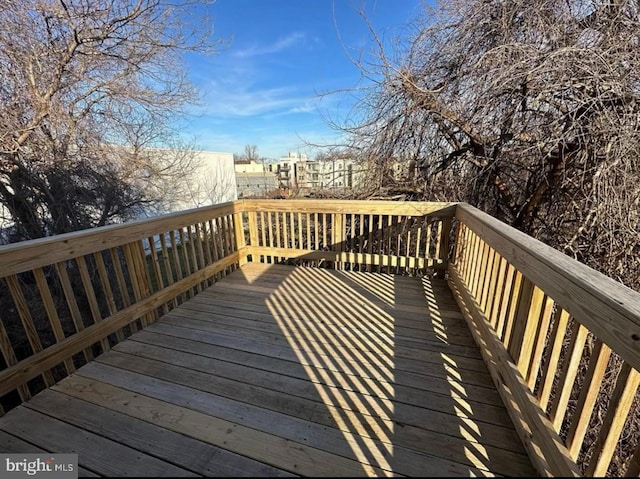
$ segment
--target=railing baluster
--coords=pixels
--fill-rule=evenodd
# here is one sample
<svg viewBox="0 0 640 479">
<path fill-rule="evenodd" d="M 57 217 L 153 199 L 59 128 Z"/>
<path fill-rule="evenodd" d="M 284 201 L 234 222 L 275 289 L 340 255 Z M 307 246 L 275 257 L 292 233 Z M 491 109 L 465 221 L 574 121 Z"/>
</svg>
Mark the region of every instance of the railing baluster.
<svg viewBox="0 0 640 479">
<path fill-rule="evenodd" d="M 559 377 L 561 381 L 559 387 L 549 409 L 549 413 L 554 429 L 558 432 L 562 426 L 573 385 L 578 372 L 579 364 L 588 334 L 588 330 L 578 322 L 574 321 L 571 338 Z"/>
<path fill-rule="evenodd" d="M 259 246 L 258 225 L 257 213 L 253 211 L 248 213 L 249 228 L 250 246 Z M 252 255 L 252 261 L 257 262 L 261 262 L 261 257 L 257 259 L 256 255 Z M 212 233 L 212 239 L 213 237 L 213 231 Z"/>
<path fill-rule="evenodd" d="M 282 243 L 283 241 L 282 247 L 287 248 L 291 248 L 291 245 L 289 243 L 289 237 L 287 219 L 288 216 L 286 212 L 282 212 L 282 222 L 281 226 L 282 230 Z"/>
<path fill-rule="evenodd" d="M 518 334 L 514 338 L 513 345 L 511 351 L 520 372 L 524 378 L 527 378 L 535 345 L 536 337 L 536 333 L 538 330 L 544 303 L 545 293 L 526 279 L 526 288 L 523 288 L 523 293 L 521 298 L 525 301 L 518 306 L 522 309 L 523 313 L 518 312 L 517 324 L 522 325 L 518 329 Z M 527 288 L 531 288 L 531 293 L 529 293 Z M 526 296 L 524 293 L 524 289 L 527 289 Z"/>
<path fill-rule="evenodd" d="M 267 227 L 265 223 L 265 213 L 264 211 L 260 211 L 260 227 L 261 239 L 260 246 L 266 247 L 267 246 L 266 237 L 266 233 Z M 263 256 L 262 262 L 268 262 L 266 256 Z M 292 238 L 294 237 L 292 234 Z"/>
<path fill-rule="evenodd" d="M 303 220 L 302 213 L 298 212 L 297 215 L 297 232 L 299 248 L 304 250 L 306 246 L 305 241 L 303 230 Z"/>
<path fill-rule="evenodd" d="M 478 235 L 471 231 L 472 250 L 470 251 L 469 264 L 469 268 L 467 268 L 467 275 L 465 278 L 465 283 L 468 287 L 470 291 L 473 291 L 473 282 L 480 262 L 478 260 L 481 249 L 484 244 L 481 240 Z"/>
<path fill-rule="evenodd" d="M 481 282 L 479 285 L 479 304 L 482 311 L 486 313 L 486 304 L 491 282 L 495 275 L 494 269 L 495 251 L 493 248 L 488 247 L 488 252 L 486 260 L 486 265 L 484 269 L 484 274 L 482 275 Z"/>
<path fill-rule="evenodd" d="M 374 236 L 374 217 L 373 213 L 368 215 L 367 242 L 367 248 L 366 248 L 368 255 L 367 271 L 370 272 L 374 271 L 374 264 L 375 262 L 373 254 L 374 252 L 373 248 Z"/>
<path fill-rule="evenodd" d="M 206 222 L 196 223 L 196 229 L 198 240 L 198 250 L 202 263 L 203 267 L 205 267 L 212 264 L 211 255 L 209 248 L 207 247 L 207 243 L 209 235 Z M 214 282 L 213 278 L 207 278 L 203 283 L 204 288 L 211 286 Z"/>
<path fill-rule="evenodd" d="M 194 273 L 198 270 L 198 264 L 197 266 L 195 251 L 191 229 L 191 225 L 187 225 L 187 226 L 181 229 L 183 241 L 183 251 L 185 255 L 185 259 L 187 275 L 188 276 Z M 200 290 L 199 285 L 193 288 L 193 295 L 197 294 Z"/>
<path fill-rule="evenodd" d="M 109 314 L 112 315 L 117 311 L 115 300 L 110 284 L 104 261 L 101 252 L 95 252 L 93 255 L 97 268 L 101 286 L 107 303 Z M 118 343 L 124 339 L 124 335 L 121 329 L 116 332 Z"/>
<path fill-rule="evenodd" d="M 356 219 L 357 217 L 355 213 L 350 213 L 351 221 L 351 226 L 349 229 L 349 269 L 352 271 L 356 271 L 357 267 L 358 259 L 357 235 L 358 236 L 356 227 L 357 221 Z"/>
<path fill-rule="evenodd" d="M 533 393 L 538 377 L 538 373 L 540 369 L 543 354 L 545 347 L 545 343 L 548 333 L 554 306 L 554 301 L 543 293 L 544 297 L 544 305 L 539 319 L 537 331 L 534 338 L 531 359 L 530 358 L 525 378 L 530 389 Z"/>
<path fill-rule="evenodd" d="M 243 218 L 243 214 L 238 212 L 237 212 L 228 217 L 230 236 L 231 234 L 230 241 L 234 252 L 242 252 L 245 245 L 245 238 Z M 247 263 L 246 255 L 243 253 L 240 257 L 238 263 L 241 266 Z"/>
<path fill-rule="evenodd" d="M 461 222 L 456 232 L 455 249 L 455 255 L 453 259 L 453 264 L 457 269 L 462 278 L 466 277 L 468 266 L 470 232 L 466 225 Z"/>
<path fill-rule="evenodd" d="M 65 263 L 61 262 L 55 264 L 56 271 L 60 280 L 66 302 L 70 312 L 71 317 L 75 327 L 76 332 L 80 332 L 84 330 L 85 327 L 76 299 L 66 267 Z M 91 348 L 85 348 L 84 353 L 85 359 L 87 362 L 93 360 L 94 356 Z"/>
<path fill-rule="evenodd" d="M 521 295 L 521 290 L 524 280 L 522 273 L 516 269 L 511 287 L 509 300 L 507 305 L 506 314 L 504 325 L 504 329 L 502 333 L 501 339 L 508 351 L 512 342 L 512 336 L 514 332 L 516 316 L 519 302 Z"/>
<path fill-rule="evenodd" d="M 477 263 L 476 258 L 477 250 L 480 240 L 478 236 L 471 229 L 467 229 L 468 245 L 467 245 L 465 265 L 464 270 L 465 284 L 469 285 L 473 274 L 473 269 L 477 267 Z"/>
<path fill-rule="evenodd" d="M 395 250 L 393 254 L 395 269 L 393 272 L 395 274 L 399 274 L 400 272 L 401 247 L 402 235 L 402 216 L 395 216 L 395 232 L 394 237 L 396 244 Z"/>
<path fill-rule="evenodd" d="M 306 232 L 307 244 L 307 249 L 311 250 L 312 248 L 313 250 L 313 244 L 311 232 L 311 218 L 309 212 L 305 213 Z"/>
<path fill-rule="evenodd" d="M 283 246 L 281 242 L 281 233 L 280 216 L 280 212 L 274 212 L 275 220 L 275 248 L 282 248 Z M 284 262 L 285 258 L 280 255 L 275 262 L 280 263 Z"/>
<path fill-rule="evenodd" d="M 410 252 L 411 244 L 411 225 L 409 225 L 407 229 L 406 236 L 405 252 L 404 259 L 404 266 L 406 271 L 410 271 L 410 268 L 415 266 L 411 264 L 411 259 L 413 259 Z"/>
<path fill-rule="evenodd" d="M 479 298 L 482 286 L 482 282 L 484 278 L 486 270 L 490 247 L 486 242 L 482 241 L 481 240 L 481 244 L 479 254 L 477 258 L 478 265 L 475 271 L 474 276 L 471 283 L 471 291 L 475 298 Z"/>
<path fill-rule="evenodd" d="M 283 248 L 281 233 L 280 212 L 277 211 L 273 213 L 274 215 L 275 237 L 274 247 L 277 248 Z M 282 259 L 284 258 L 279 258 Z"/>
<path fill-rule="evenodd" d="M 134 296 L 134 301 L 136 302 L 140 301 L 142 295 L 140 289 L 140 283 L 139 274 L 135 262 L 135 254 L 130 243 L 123 246 L 123 250 L 125 259 L 125 263 L 131 284 Z M 146 327 L 149 323 L 145 315 L 140 318 L 142 328 Z"/>
<path fill-rule="evenodd" d="M 42 268 L 36 268 L 33 271 L 38 289 L 42 299 L 44 307 L 56 341 L 59 342 L 65 339 L 65 335 L 62 328 L 52 295 Z M 67 374 L 75 373 L 75 367 L 72 359 L 68 358 L 63 360 Z"/>
<path fill-rule="evenodd" d="M 511 300 L 513 288 L 518 284 L 516 269 L 510 264 L 506 262 L 506 271 L 504 283 L 504 287 L 500 301 L 499 309 L 496 312 L 496 323 L 495 330 L 500 340 L 504 343 L 504 339 L 507 327 L 509 312 L 509 307 Z"/>
<path fill-rule="evenodd" d="M 17 275 L 10 275 L 6 277 L 7 285 L 15 305 L 27 338 L 33 353 L 41 352 L 43 348 L 34 323 L 26 300 L 21 289 Z M 47 387 L 55 383 L 53 376 L 49 370 L 43 373 L 44 381 Z"/>
<path fill-rule="evenodd" d="M 447 261 L 448 259 L 450 247 L 450 237 L 452 226 L 452 217 L 443 217 L 440 222 L 439 237 L 439 245 L 438 249 L 437 258 L 443 261 Z"/>
<path fill-rule="evenodd" d="M 218 218 L 220 225 L 221 243 L 222 249 L 221 251 L 222 253 L 221 257 L 224 257 L 228 255 L 232 252 L 232 246 L 230 242 L 230 227 L 227 216 L 222 217 Z M 273 234 L 273 225 L 270 223 L 269 228 L 270 233 Z"/>
<path fill-rule="evenodd" d="M 188 252 L 191 261 L 192 267 L 190 274 L 196 272 L 200 269 L 200 265 L 198 263 L 196 251 L 196 240 L 194 231 L 192 231 L 192 225 L 188 225 L 185 229 L 185 234 L 188 238 L 187 245 L 189 251 Z M 196 286 L 197 293 L 196 294 L 202 291 L 202 284 L 198 283 Z"/>
<path fill-rule="evenodd" d="M 102 317 L 91 279 L 84 256 L 80 256 L 76 258 L 76 263 L 78 267 L 81 279 L 87 298 L 94 324 L 98 324 L 102 319 Z M 110 350 L 110 346 L 108 338 L 101 338 L 100 342 L 103 352 L 106 352 Z"/>
<path fill-rule="evenodd" d="M 610 348 L 596 338 L 594 347 L 590 357 L 588 370 L 584 378 L 576 407 L 573 414 L 567 437 L 567 444 L 569 452 L 574 460 L 576 460 L 582 446 L 592 412 L 595 405 L 602 382 L 604 378 L 611 353 Z"/>
<path fill-rule="evenodd" d="M 218 261 L 220 258 L 218 247 L 220 240 L 220 233 L 214 221 L 215 220 L 209 220 L 209 225 L 211 233 L 211 239 L 210 246 L 213 262 Z"/>
<path fill-rule="evenodd" d="M 131 299 L 128 287 L 127 286 L 121 262 L 119 253 L 117 248 L 111 248 L 110 253 L 115 270 L 118 287 L 120 291 L 120 295 L 123 306 L 126 307 L 130 306 L 131 302 Z M 129 324 L 134 332 L 137 331 L 137 325 L 135 321 Z"/>
<path fill-rule="evenodd" d="M 424 254 L 425 258 L 432 259 L 436 257 L 432 254 L 432 246 L 433 240 L 432 229 L 434 226 L 434 220 L 430 217 L 426 217 L 427 222 L 424 229 L 425 239 L 424 243 L 425 245 L 425 250 Z"/>
<path fill-rule="evenodd" d="M 377 268 L 374 270 L 379 273 L 383 271 L 384 251 L 384 226 L 383 215 L 377 215 L 378 222 L 378 226 L 375 237 L 376 241 L 376 245 L 378 254 L 377 260 Z"/>
<path fill-rule="evenodd" d="M 189 257 L 187 235 L 183 227 L 178 229 L 179 248 L 181 256 L 183 271 L 184 276 L 181 276 L 181 279 L 188 276 L 192 274 L 191 263 L 190 265 Z M 195 288 L 190 288 L 187 293 L 189 297 L 193 297 Z"/>
<path fill-rule="evenodd" d="M 134 243 L 134 261 L 138 273 L 140 284 L 140 289 L 141 295 L 140 299 L 144 299 L 148 297 L 153 293 L 152 289 L 151 278 L 149 268 L 149 258 L 145 253 L 143 241 L 142 239 Z M 160 317 L 156 308 L 152 313 L 148 313 L 147 318 L 149 325 Z"/>
<path fill-rule="evenodd" d="M 162 276 L 162 269 L 160 266 L 160 258 L 157 256 L 160 252 L 156 250 L 156 243 L 152 235 L 147 238 L 147 240 L 149 243 L 149 257 L 153 271 L 153 273 L 156 279 L 156 287 L 151 289 L 153 293 L 159 291 L 165 287 L 164 280 Z M 169 308 L 167 307 L 167 303 L 162 304 L 162 311 L 165 315 L 169 312 Z"/>
<path fill-rule="evenodd" d="M 623 362 L 617 379 L 615 388 L 610 399 L 606 414 L 585 474 L 593 476 L 601 476 L 606 475 L 618 440 L 623 428 L 640 382 L 640 374 L 627 363 Z"/>
<path fill-rule="evenodd" d="M 276 213 L 268 212 L 267 211 L 268 227 L 267 225 L 268 235 L 268 247 L 272 249 L 274 246 L 274 222 L 271 216 Z M 273 264 L 276 262 L 276 257 L 270 254 L 269 258 L 269 262 Z"/>
<path fill-rule="evenodd" d="M 339 213 L 335 213 L 333 216 L 332 233 L 332 250 L 341 253 L 344 249 L 344 234 L 343 219 L 343 215 Z M 342 269 L 342 262 L 339 260 L 335 262 L 335 269 Z"/>
<path fill-rule="evenodd" d="M 194 238 L 196 250 L 196 254 L 199 266 L 198 270 L 202 269 L 208 264 L 206 260 L 202 244 L 203 238 L 203 231 L 202 231 L 199 223 L 196 223 L 193 225 L 194 229 Z M 206 283 L 202 282 L 203 286 L 206 287 Z"/>
<path fill-rule="evenodd" d="M 164 233 L 160 235 L 160 240 L 163 262 L 165 269 L 165 275 L 167 280 L 168 286 L 174 285 L 174 275 L 166 242 L 166 238 Z M 171 301 L 174 308 L 178 306 L 176 296 Z M 213 231 L 210 233 L 213 234 Z M 209 250 L 209 248 L 206 249 Z"/>
<path fill-rule="evenodd" d="M 487 317 L 492 327 L 497 331 L 498 318 L 500 311 L 499 310 L 503 295 L 505 294 L 504 290 L 505 286 L 506 272 L 508 266 L 507 261 L 496 252 L 496 259 L 498 259 L 499 263 L 497 270 L 497 274 L 493 275 L 496 279 L 494 287 L 491 294 L 490 304 L 487 311 Z"/>
<path fill-rule="evenodd" d="M 15 366 L 18 362 L 15 352 L 2 320 L 0 320 L 0 350 L 8 367 Z M 21 401 L 28 401 L 32 396 L 27 384 L 22 384 L 17 388 Z M 2 415 L 5 414 L 3 410 Z"/>
<path fill-rule="evenodd" d="M 292 212 L 287 212 L 286 215 L 288 216 L 289 228 L 289 236 L 291 244 L 291 248 L 297 248 L 299 244 L 299 243 L 296 242 L 295 227 L 295 222 L 294 213 Z"/>
<path fill-rule="evenodd" d="M 540 386 L 538 396 L 539 403 L 541 408 L 546 411 L 552 390 L 554 380 L 557 370 L 563 343 L 565 338 L 569 317 L 569 313 L 565 310 L 558 308 L 555 319 L 550 339 L 551 346 L 551 350 L 542 370 Z"/>
<path fill-rule="evenodd" d="M 423 218 L 421 218 L 418 223 L 417 228 L 415 235 L 416 240 L 415 241 L 415 267 L 418 271 L 421 267 L 420 262 L 423 256 L 426 263 L 428 259 L 427 255 L 421 254 L 421 242 L 422 230 Z"/>
</svg>

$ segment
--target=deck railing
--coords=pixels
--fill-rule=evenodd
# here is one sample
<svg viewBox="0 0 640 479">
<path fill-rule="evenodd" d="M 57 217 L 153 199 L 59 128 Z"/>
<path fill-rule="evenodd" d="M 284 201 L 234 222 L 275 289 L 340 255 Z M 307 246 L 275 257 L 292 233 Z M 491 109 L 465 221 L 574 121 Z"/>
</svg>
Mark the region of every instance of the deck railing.
<svg viewBox="0 0 640 479">
<path fill-rule="evenodd" d="M 459 204 L 456 210 L 457 228 L 453 260 L 449 264 L 450 284 L 506 405 L 534 464 L 541 474 L 568 476 L 578 474 L 602 476 L 608 472 L 617 447 L 635 447 L 635 453 L 624 456 L 619 448 L 617 472 L 637 477 L 640 470 L 640 449 L 637 436 L 628 433 L 638 428 L 629 415 L 640 381 L 640 294 L 466 204 Z M 602 417 L 593 417 L 594 407 L 598 401 L 608 404 Z M 588 429 L 597 438 L 586 445 L 584 440 Z M 618 442 L 626 429 L 626 445 Z M 614 380 L 605 382 L 605 372 L 614 376 Z"/>
<path fill-rule="evenodd" d="M 586 474 L 606 474 L 619 439 L 632 425 L 626 423 L 639 382 L 640 354 L 640 295 L 467 205 L 450 203 L 318 200 L 241 200 L 233 203 L 0 247 L 0 348 L 5 365 L 0 365 L 0 414 L 56 382 L 247 261 L 255 261 L 401 274 L 445 273 L 525 446 L 539 472 L 546 475 L 578 475 L 580 462 Z M 609 404 L 594 444 L 583 444 L 587 428 L 593 429 L 594 404 L 605 396 Z M 640 469 L 640 450 L 634 443 L 635 453 L 625 459 L 622 469 L 637 475 Z M 605 370 L 617 373 L 616 385 L 603 389 Z"/>
<path fill-rule="evenodd" d="M 243 204 L 249 231 L 244 243 L 248 245 L 247 253 L 260 262 L 283 262 L 364 271 L 381 271 L 393 273 L 409 272 L 418 273 L 428 268 L 445 272 L 449 253 L 451 224 L 455 209 L 455 203 L 429 203 L 419 202 L 405 203 L 388 201 L 300 200 L 246 200 Z"/>
<path fill-rule="evenodd" d="M 163 312 L 167 311 L 214 281 L 217 276 L 238 266 L 240 257 L 238 240 L 243 236 L 236 233 L 240 212 L 237 204 L 226 204 L 120 225 L 115 225 L 14 244 L 0 247 L 0 348 L 5 365 L 0 374 L 0 412 L 30 398 L 33 393 L 50 386 L 139 329 L 151 323 Z"/>
</svg>

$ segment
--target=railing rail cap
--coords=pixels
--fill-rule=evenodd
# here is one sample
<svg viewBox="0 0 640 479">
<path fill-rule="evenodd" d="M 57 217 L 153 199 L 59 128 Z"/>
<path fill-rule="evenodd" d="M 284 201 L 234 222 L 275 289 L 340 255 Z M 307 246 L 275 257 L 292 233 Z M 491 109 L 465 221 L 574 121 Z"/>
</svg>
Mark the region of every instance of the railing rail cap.
<svg viewBox="0 0 640 479">
<path fill-rule="evenodd" d="M 560 306 L 565 309 L 636 369 L 640 371 L 640 293 L 516 229 L 466 203 L 458 203 L 456 217 L 473 230 L 510 263 L 554 300 Z"/>
</svg>

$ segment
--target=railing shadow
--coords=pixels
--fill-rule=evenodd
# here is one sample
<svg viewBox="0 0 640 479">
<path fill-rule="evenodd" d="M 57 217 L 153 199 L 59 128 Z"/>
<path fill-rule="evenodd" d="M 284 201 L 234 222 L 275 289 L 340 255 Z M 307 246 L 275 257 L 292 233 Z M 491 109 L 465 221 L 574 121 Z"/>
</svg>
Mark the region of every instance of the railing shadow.
<svg viewBox="0 0 640 479">
<path fill-rule="evenodd" d="M 311 268 L 288 268 L 277 265 L 263 266 L 267 268 L 254 277 L 245 276 L 246 284 L 260 285 L 263 280 L 275 285 L 271 293 L 263 295 L 264 304 L 315 391 L 314 401 L 325 408 L 324 415 L 315 410 L 314 418 L 324 416 L 330 441 L 305 436 L 305 431 L 291 432 L 292 438 L 319 447 L 359 462 L 366 475 L 486 475 L 494 473 L 509 475 L 534 474 L 483 364 L 479 353 L 444 282 L 374 273 L 361 273 Z M 245 274 L 243 268 L 235 274 Z"/>
</svg>

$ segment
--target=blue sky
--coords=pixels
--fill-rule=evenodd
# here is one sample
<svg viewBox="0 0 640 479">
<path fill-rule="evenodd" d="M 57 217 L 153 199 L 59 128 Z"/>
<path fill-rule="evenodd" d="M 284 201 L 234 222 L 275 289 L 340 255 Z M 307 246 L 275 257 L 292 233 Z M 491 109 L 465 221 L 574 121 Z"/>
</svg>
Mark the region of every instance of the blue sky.
<svg viewBox="0 0 640 479">
<path fill-rule="evenodd" d="M 259 155 L 275 159 L 291 151 L 301 151 L 313 156 L 316 152 L 305 145 L 305 141 L 324 144 L 336 141 L 338 134 L 327 125 L 326 118 L 343 119 L 354 103 L 353 94 L 343 93 L 320 97 L 319 94 L 340 89 L 351 89 L 363 85 L 359 70 L 352 63 L 348 56 L 358 57 L 372 50 L 373 40 L 366 24 L 357 14 L 357 10 L 364 9 L 378 34 L 386 40 L 406 33 L 409 23 L 421 10 L 421 0 L 218 0 L 207 9 L 215 30 L 215 38 L 229 42 L 214 56 L 188 56 L 189 77 L 199 91 L 202 104 L 193 109 L 187 134 L 195 136 L 198 147 L 205 150 L 242 153 L 245 144 L 257 144 Z"/>
</svg>

